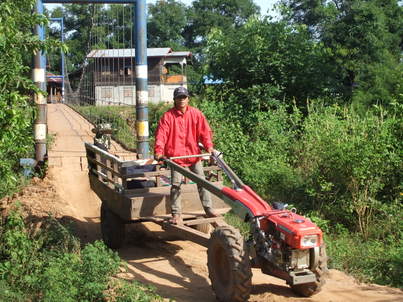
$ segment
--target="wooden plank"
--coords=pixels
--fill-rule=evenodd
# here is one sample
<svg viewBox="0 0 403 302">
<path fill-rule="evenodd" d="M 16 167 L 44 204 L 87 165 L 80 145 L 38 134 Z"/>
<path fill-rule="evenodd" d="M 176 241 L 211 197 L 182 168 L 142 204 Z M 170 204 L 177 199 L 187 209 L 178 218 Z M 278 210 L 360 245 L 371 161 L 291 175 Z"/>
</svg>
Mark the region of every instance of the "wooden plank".
<svg viewBox="0 0 403 302">
<path fill-rule="evenodd" d="M 142 195 L 145 193 L 154 193 L 158 194 L 162 193 L 164 194 L 168 192 L 169 192 L 171 186 L 161 186 L 159 187 L 142 188 L 134 189 L 129 189 L 124 192 L 126 195 L 134 197 L 137 196 Z M 197 194 L 197 185 L 195 184 L 182 184 L 181 187 L 181 192 L 184 193 L 189 193 L 196 192 Z M 223 186 L 222 182 L 216 182 L 214 183 L 218 188 L 222 188 Z"/>
<path fill-rule="evenodd" d="M 170 170 L 157 171 L 149 172 L 142 172 L 126 174 L 122 173 L 121 169 L 120 171 L 122 176 L 122 178 L 130 179 L 128 178 L 146 177 L 165 176 L 167 176 L 171 174 Z"/>
<path fill-rule="evenodd" d="M 203 169 L 205 172 L 208 171 L 221 171 L 221 169 L 217 166 L 214 165 L 212 166 L 203 167 Z"/>
<path fill-rule="evenodd" d="M 121 189 L 122 187 L 122 182 L 120 177 L 118 177 L 117 173 L 114 173 L 113 176 L 113 181 L 116 187 L 118 185 L 119 185 Z M 115 162 L 113 164 L 113 169 L 114 171 L 118 171 L 119 169 L 118 164 L 119 163 Z"/>
<path fill-rule="evenodd" d="M 223 220 L 223 217 L 214 217 L 212 218 L 207 218 L 197 219 L 185 220 L 183 223 L 188 226 L 197 225 L 207 223 L 214 223 L 218 221 L 216 220 Z"/>
<path fill-rule="evenodd" d="M 110 159 L 106 159 L 106 164 L 107 168 L 108 168 L 106 172 L 107 176 L 108 185 L 111 189 L 115 189 L 114 181 L 112 164 Z"/>
<path fill-rule="evenodd" d="M 185 225 L 174 225 L 168 222 L 164 222 L 163 224 L 162 222 L 162 228 L 167 231 L 180 237 L 186 240 L 189 240 L 205 247 L 208 247 L 208 242 L 210 238 L 210 236 Z"/>
<path fill-rule="evenodd" d="M 110 153 L 99 148 L 94 145 L 87 143 L 85 143 L 86 150 L 87 149 L 93 151 L 94 153 L 102 155 L 102 157 L 109 159 L 113 161 L 116 161 L 120 166 L 122 163 L 122 161 L 117 157 L 111 154 Z"/>
<path fill-rule="evenodd" d="M 101 159 L 96 159 L 88 158 L 89 162 L 96 164 L 96 165 L 101 167 L 106 170 L 109 171 L 114 174 L 118 177 L 122 177 L 121 176 L 119 172 L 116 172 L 115 168 L 111 168 L 113 167 L 107 165 L 103 163 L 102 163 Z M 97 154 L 96 156 L 101 156 Z M 117 165 L 117 163 L 113 163 L 116 165 Z"/>
<path fill-rule="evenodd" d="M 96 158 L 96 169 L 98 177 L 98 178 L 101 182 L 103 179 L 103 178 L 100 173 L 104 174 L 102 172 L 102 168 L 99 164 L 101 161 L 101 155 L 98 153 L 95 154 Z"/>
<path fill-rule="evenodd" d="M 170 176 L 171 172 L 171 170 L 159 170 L 151 172 L 144 172 L 132 173 L 128 174 L 122 173 L 122 169 L 119 170 L 121 171 L 119 171 L 123 178 L 128 178 L 145 177 L 164 176 Z M 213 166 L 211 167 L 205 167 L 202 169 L 206 172 L 213 171 L 221 171 L 217 166 Z M 125 169 L 123 169 L 124 171 L 129 167 L 125 167 Z"/>
<path fill-rule="evenodd" d="M 151 188 L 150 192 L 144 192 L 140 194 L 130 195 L 132 202 L 132 215 L 133 219 L 149 216 L 168 215 L 171 213 L 170 187 L 160 187 L 158 188 Z M 191 185 L 183 185 L 184 189 L 182 192 L 182 214 L 199 212 L 202 216 L 204 212 L 197 189 L 196 185 L 189 184 Z M 211 196 L 213 203 L 213 208 L 218 211 L 223 209 L 222 213 L 229 211 L 230 207 L 224 203 L 225 202 L 214 195 Z M 154 189 L 159 189 L 157 193 Z"/>
</svg>

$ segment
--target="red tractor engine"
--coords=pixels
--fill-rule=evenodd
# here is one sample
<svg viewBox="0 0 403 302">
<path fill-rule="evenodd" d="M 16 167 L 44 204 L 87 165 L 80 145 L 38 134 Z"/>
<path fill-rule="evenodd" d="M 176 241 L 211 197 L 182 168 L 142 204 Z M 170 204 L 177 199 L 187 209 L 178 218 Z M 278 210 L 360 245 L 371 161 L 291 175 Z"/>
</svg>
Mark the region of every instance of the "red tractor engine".
<svg viewBox="0 0 403 302">
<path fill-rule="evenodd" d="M 231 174 L 228 166 L 223 167 L 227 169 L 226 173 L 233 179 L 234 188 L 223 187 L 222 192 L 226 201 L 232 205 L 235 212 L 251 224 L 251 236 L 246 242 L 253 267 L 261 268 L 262 272 L 284 279 L 299 295 L 310 296 L 319 291 L 324 281 L 322 275 L 327 269 L 327 259 L 321 229 L 308 219 L 297 214 L 295 209 L 289 211 L 283 207 L 274 209 L 251 189 Z"/>
</svg>

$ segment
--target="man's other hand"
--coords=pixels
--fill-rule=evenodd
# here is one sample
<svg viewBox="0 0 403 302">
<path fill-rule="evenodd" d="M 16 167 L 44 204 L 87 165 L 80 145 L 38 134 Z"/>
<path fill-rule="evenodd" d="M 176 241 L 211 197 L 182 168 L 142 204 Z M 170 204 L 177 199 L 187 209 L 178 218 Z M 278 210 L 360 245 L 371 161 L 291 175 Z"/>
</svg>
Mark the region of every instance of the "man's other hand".
<svg viewBox="0 0 403 302">
<path fill-rule="evenodd" d="M 155 153 L 154 158 L 156 161 L 160 161 L 163 157 L 163 155 L 161 154 L 156 154 Z"/>
</svg>

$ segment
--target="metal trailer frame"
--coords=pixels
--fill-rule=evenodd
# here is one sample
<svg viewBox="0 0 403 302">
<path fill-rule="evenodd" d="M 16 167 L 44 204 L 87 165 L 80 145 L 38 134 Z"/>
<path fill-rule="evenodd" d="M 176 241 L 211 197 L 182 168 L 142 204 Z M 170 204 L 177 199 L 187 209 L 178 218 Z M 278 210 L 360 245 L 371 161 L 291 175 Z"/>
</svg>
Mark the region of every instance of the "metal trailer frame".
<svg viewBox="0 0 403 302">
<path fill-rule="evenodd" d="M 226 225 L 222 217 L 205 218 L 197 190 L 197 184 L 201 185 L 212 193 L 213 206 L 216 211 L 221 214 L 228 212 L 231 208 L 225 204 L 218 194 L 222 185 L 222 170 L 216 166 L 204 167 L 204 171 L 209 174 L 208 181 L 170 161 L 166 161 L 171 170 L 157 165 L 155 171 L 145 172 L 140 170 L 144 164 L 139 166 L 139 161 L 124 161 L 92 144 L 85 143 L 88 164 L 90 187 L 99 197 L 102 201 L 104 208 L 116 215 L 121 223 L 125 224 L 150 221 L 160 225 L 162 229 L 176 235 L 181 238 L 192 241 L 206 247 L 211 236 L 207 233 L 210 226 L 215 227 Z M 183 224 L 176 225 L 169 223 L 170 213 L 170 187 L 162 179 L 171 175 L 173 169 L 177 170 L 186 177 L 181 187 L 182 194 Z M 129 185 L 135 181 L 139 182 L 151 180 L 155 182 L 155 187 L 133 188 Z M 101 225 L 103 223 L 101 214 Z"/>
</svg>

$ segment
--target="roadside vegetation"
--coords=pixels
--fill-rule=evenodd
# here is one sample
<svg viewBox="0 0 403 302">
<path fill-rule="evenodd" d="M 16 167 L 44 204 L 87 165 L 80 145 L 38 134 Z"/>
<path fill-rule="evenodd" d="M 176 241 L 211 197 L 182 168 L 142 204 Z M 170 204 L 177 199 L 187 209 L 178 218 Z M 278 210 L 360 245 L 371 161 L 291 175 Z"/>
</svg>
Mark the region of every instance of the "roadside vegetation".
<svg viewBox="0 0 403 302">
<path fill-rule="evenodd" d="M 30 101 L 30 94 L 38 90 L 29 78 L 30 70 L 26 56 L 40 49 L 44 49 L 51 43 L 42 43 L 32 38 L 31 29 L 35 23 L 46 23 L 46 18 L 32 14 L 14 14 L 20 11 L 30 11 L 33 1 L 1 1 L 0 6 L 0 121 L 0 198 L 16 190 L 21 182 L 21 170 L 19 166 L 19 158 L 33 157 L 34 145 L 32 130 L 35 113 L 33 105 Z"/>
<path fill-rule="evenodd" d="M 351 106 L 337 106 L 310 105 L 307 114 L 303 115 L 295 106 L 290 108 L 281 105 L 265 113 L 252 111 L 241 117 L 238 113 L 246 111 L 230 110 L 240 102 L 236 95 L 226 96 L 227 101 L 233 97 L 234 103 L 215 101 L 211 94 L 207 99 L 200 102 L 199 106 L 207 116 L 214 130 L 216 148 L 223 152 L 226 160 L 241 178 L 269 202 L 280 201 L 297 208 L 298 212 L 309 217 L 320 226 L 326 235 L 330 267 L 343 270 L 362 280 L 402 287 L 402 274 L 400 268 L 403 262 L 403 220 L 401 177 L 401 117 L 392 108 L 388 111 L 378 108 L 359 115 Z"/>
<path fill-rule="evenodd" d="M 0 300 L 5 302 L 32 301 L 100 301 L 155 302 L 163 300 L 152 289 L 137 282 L 126 281 L 117 277 L 118 272 L 125 271 L 124 264 L 120 259 L 117 253 L 110 250 L 99 240 L 82 248 L 78 239 L 74 237 L 68 229 L 52 217 L 42 219 L 40 228 L 32 228 L 36 224 L 24 219 L 17 206 L 6 219 L 0 219 Z"/>
</svg>

